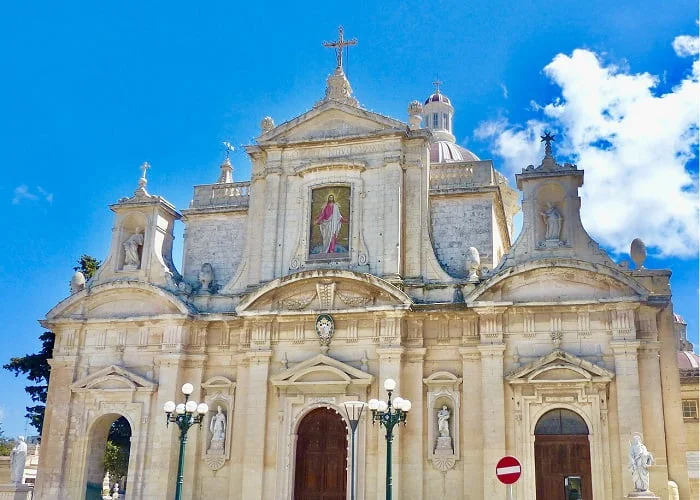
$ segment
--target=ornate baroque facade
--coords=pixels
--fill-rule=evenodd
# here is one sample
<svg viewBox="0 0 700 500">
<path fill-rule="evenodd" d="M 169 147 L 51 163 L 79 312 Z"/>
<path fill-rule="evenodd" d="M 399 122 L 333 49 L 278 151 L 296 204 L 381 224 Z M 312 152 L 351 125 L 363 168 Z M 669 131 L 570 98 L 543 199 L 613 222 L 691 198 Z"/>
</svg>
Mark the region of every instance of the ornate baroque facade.
<svg viewBox="0 0 700 500">
<path fill-rule="evenodd" d="M 110 252 L 96 276 L 85 285 L 76 279 L 72 294 L 49 311 L 44 323 L 56 336 L 36 498 L 84 498 L 87 484 L 102 482 L 101 456 L 110 423 L 124 415 L 133 430 L 126 498 L 157 500 L 173 497 L 178 454 L 177 432 L 164 426 L 163 403 L 179 399 L 183 382 L 195 384 L 194 399 L 211 405 L 203 429 L 190 431 L 186 457 L 185 498 L 288 499 L 318 476 L 349 498 L 350 435 L 341 402 L 384 397 L 383 380 L 395 378 L 398 394 L 413 401 L 407 424 L 397 431 L 394 446 L 394 492 L 401 499 L 449 497 L 475 499 L 502 497 L 505 488 L 495 479 L 495 463 L 506 453 L 520 458 L 524 474 L 515 487 L 516 498 L 536 498 L 553 437 L 575 433 L 584 457 L 571 477 L 564 470 L 561 485 L 578 477 L 586 499 L 621 499 L 634 489 L 627 465 L 628 442 L 639 432 L 657 461 L 650 469 L 651 490 L 668 499 L 668 481 L 676 481 L 682 498 L 690 498 L 668 270 L 638 268 L 632 271 L 613 262 L 582 227 L 579 215 L 583 170 L 555 161 L 548 138 L 542 164 L 525 168 L 515 179 L 522 194 L 523 230 L 513 243 L 512 218 L 520 209 L 517 193 L 491 163 L 456 145 L 452 133 L 453 105 L 438 89 L 423 103 L 411 102 L 407 123 L 364 110 L 353 97 L 341 64 L 328 79 L 327 95 L 309 111 L 277 127 L 268 117 L 255 144 L 246 148 L 253 165 L 250 182 L 233 182 L 231 162 L 223 162 L 218 182 L 195 186 L 191 205 L 180 212 L 163 198 L 147 193 L 145 172 L 134 195 L 110 206 L 115 215 Z M 366 410 L 357 431 L 357 499 L 375 499 L 384 495 L 385 444 L 383 431 L 372 425 Z M 181 273 L 172 262 L 173 227 L 179 220 L 186 225 Z M 338 436 L 340 453 L 313 440 L 321 436 Z M 321 462 L 311 463 L 314 446 L 321 446 Z M 448 411 L 446 423 L 438 424 L 440 409 Z M 552 414 L 563 427 L 552 432 Z"/>
</svg>

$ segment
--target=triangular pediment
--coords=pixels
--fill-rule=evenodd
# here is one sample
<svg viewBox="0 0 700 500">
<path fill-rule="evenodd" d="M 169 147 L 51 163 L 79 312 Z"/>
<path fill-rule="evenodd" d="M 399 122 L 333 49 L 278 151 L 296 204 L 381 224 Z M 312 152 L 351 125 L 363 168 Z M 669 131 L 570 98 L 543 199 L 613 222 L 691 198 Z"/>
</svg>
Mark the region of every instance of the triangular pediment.
<svg viewBox="0 0 700 500">
<path fill-rule="evenodd" d="M 369 386 L 375 378 L 369 374 L 340 361 L 323 354 L 319 354 L 271 377 L 270 380 L 273 385 L 283 390 L 304 393 L 344 393 L 351 387 L 356 388 Z"/>
<path fill-rule="evenodd" d="M 559 349 L 557 349 L 508 375 L 506 379 L 512 384 L 531 384 L 535 383 L 548 384 L 576 383 L 587 382 L 610 382 L 614 377 L 613 373 L 588 361 Z"/>
<path fill-rule="evenodd" d="M 402 131 L 406 130 L 406 124 L 400 121 L 359 108 L 332 101 L 329 101 L 291 120 L 284 123 L 261 135 L 257 140 L 259 146 L 268 143 L 286 143 L 333 139 L 349 137 L 365 136 L 385 131 Z"/>
<path fill-rule="evenodd" d="M 124 368 L 114 365 L 110 365 L 98 371 L 71 384 L 71 390 L 75 392 L 96 391 L 138 391 L 153 392 L 157 386 L 148 380 Z"/>
</svg>

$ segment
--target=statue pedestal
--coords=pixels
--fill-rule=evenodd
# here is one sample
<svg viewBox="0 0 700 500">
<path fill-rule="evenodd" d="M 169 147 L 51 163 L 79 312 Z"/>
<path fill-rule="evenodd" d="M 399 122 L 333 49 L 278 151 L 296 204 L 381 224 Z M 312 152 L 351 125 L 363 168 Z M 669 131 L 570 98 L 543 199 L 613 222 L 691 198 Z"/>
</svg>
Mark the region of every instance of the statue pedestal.
<svg viewBox="0 0 700 500">
<path fill-rule="evenodd" d="M 660 500 L 660 497 L 659 497 L 651 491 L 647 490 L 648 491 L 639 491 L 631 492 L 622 499 L 649 500 Z"/>
<path fill-rule="evenodd" d="M 0 500 L 30 500 L 32 496 L 32 486 L 25 484 L 16 484 L 4 484 L 0 485 Z"/>
<path fill-rule="evenodd" d="M 452 437 L 437 437 L 437 444 L 435 450 L 436 455 L 453 455 L 452 441 Z"/>
</svg>

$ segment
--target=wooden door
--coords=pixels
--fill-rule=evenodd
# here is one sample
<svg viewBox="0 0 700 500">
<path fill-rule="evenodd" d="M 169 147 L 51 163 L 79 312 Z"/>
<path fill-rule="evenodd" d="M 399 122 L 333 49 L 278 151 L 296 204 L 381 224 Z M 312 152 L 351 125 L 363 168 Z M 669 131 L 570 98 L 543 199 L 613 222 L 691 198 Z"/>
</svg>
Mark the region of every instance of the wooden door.
<svg viewBox="0 0 700 500">
<path fill-rule="evenodd" d="M 300 423 L 297 434 L 294 500 L 346 500 L 347 472 L 347 429 L 342 419 L 335 411 L 324 408 L 320 408 L 309 413 Z"/>
<path fill-rule="evenodd" d="M 535 441 L 536 487 L 538 500 L 572 500 L 580 498 L 582 500 L 592 500 L 592 491 L 590 460 L 590 449 L 588 435 L 537 435 Z M 576 484 L 567 490 L 567 484 Z M 580 477 L 580 486 L 576 479 Z"/>
</svg>

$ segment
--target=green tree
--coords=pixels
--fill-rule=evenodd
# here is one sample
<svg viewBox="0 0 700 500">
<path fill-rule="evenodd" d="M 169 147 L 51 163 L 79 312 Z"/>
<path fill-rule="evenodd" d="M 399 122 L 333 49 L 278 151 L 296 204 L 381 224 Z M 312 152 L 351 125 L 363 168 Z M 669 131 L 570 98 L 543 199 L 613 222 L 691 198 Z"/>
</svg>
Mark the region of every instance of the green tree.
<svg viewBox="0 0 700 500">
<path fill-rule="evenodd" d="M 13 446 L 12 440 L 4 436 L 4 432 L 0 426 L 0 456 L 10 456 Z"/>
<path fill-rule="evenodd" d="M 109 472 L 112 480 L 120 482 L 122 488 L 124 487 L 123 480 L 127 475 L 130 450 L 131 427 L 125 417 L 121 417 L 114 421 L 110 429 L 105 449 L 104 460 L 104 469 Z"/>
<path fill-rule="evenodd" d="M 25 391 L 29 394 L 33 402 L 40 403 L 33 406 L 26 407 L 27 412 L 25 416 L 29 419 L 32 426 L 41 434 L 42 430 L 50 375 L 50 366 L 48 361 L 52 356 L 55 340 L 54 332 L 44 331 L 39 338 L 42 346 L 38 353 L 28 354 L 22 357 L 14 357 L 2 367 L 12 372 L 17 376 L 24 374 L 32 384 L 25 387 Z M 82 255 L 73 270 L 80 270 L 89 281 L 101 264 L 98 260 L 88 255 Z"/>
</svg>

